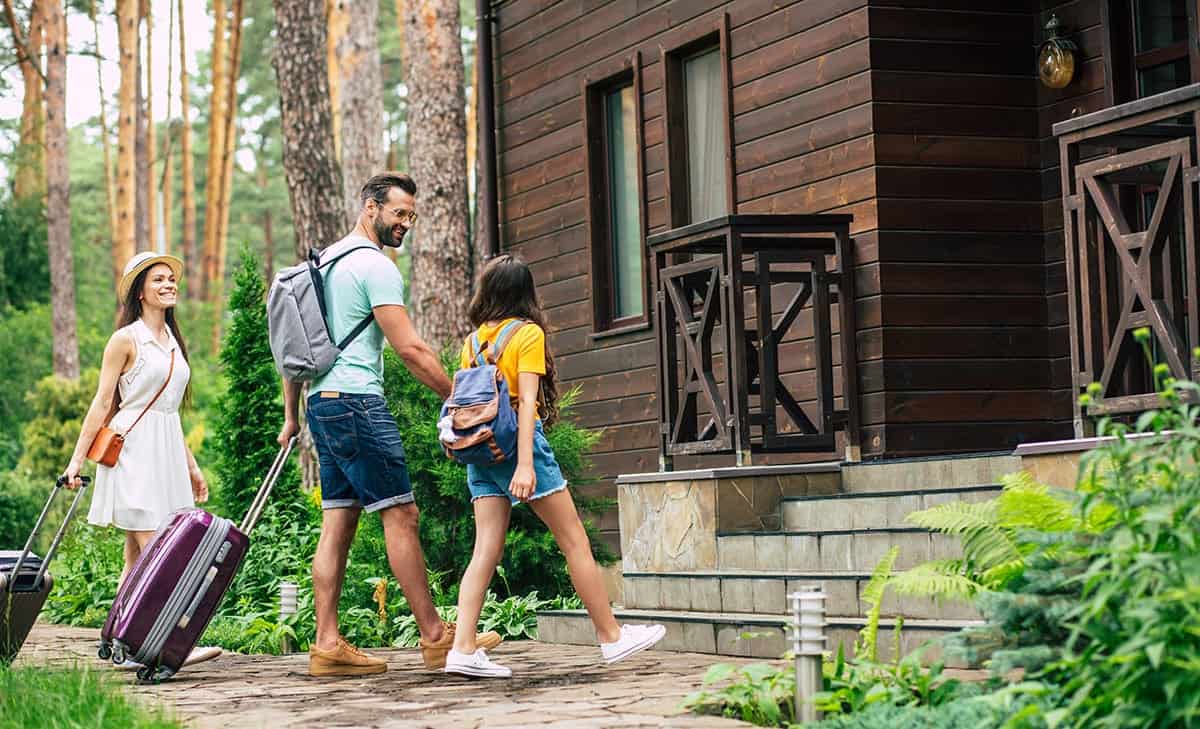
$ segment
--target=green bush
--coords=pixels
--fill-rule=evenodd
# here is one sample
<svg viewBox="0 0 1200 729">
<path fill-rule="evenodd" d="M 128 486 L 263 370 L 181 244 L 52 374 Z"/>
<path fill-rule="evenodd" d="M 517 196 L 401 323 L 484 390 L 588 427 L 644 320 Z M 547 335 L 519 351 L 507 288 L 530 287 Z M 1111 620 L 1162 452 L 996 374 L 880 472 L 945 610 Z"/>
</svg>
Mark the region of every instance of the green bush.
<svg viewBox="0 0 1200 729">
<path fill-rule="evenodd" d="M 32 481 L 14 472 L 2 472 L 0 476 L 0 550 L 17 550 L 22 549 L 50 491 L 49 485 L 45 485 L 40 488 Z M 40 540 L 35 549 L 43 554 L 48 541 Z"/>
<path fill-rule="evenodd" d="M 49 298 L 49 270 L 46 243 L 46 228 L 45 209 L 39 196 L 24 201 L 9 199 L 0 205 L 0 309 L 11 307 L 23 308 L 36 304 L 45 304 Z"/>
<path fill-rule="evenodd" d="M 30 729 L 34 727 L 84 729 L 180 729 L 185 725 L 175 720 L 164 708 L 152 708 L 125 695 L 122 684 L 111 673 L 83 668 L 48 668 L 43 665 L 17 668 L 0 668 L 0 729 Z"/>
<path fill-rule="evenodd" d="M 54 578 L 54 584 L 42 614 L 48 621 L 87 627 L 101 627 L 117 592 L 117 582 L 123 567 L 124 532 L 113 528 L 99 528 L 88 525 L 78 518 L 69 529 L 50 570 Z"/>
<path fill-rule="evenodd" d="M 25 448 L 18 467 L 33 478 L 52 483 L 65 469 L 71 458 L 85 417 L 97 389 L 99 374 L 98 370 L 92 369 L 84 372 L 79 379 L 73 381 L 50 375 L 39 380 L 25 398 L 32 417 L 23 428 L 22 437 Z"/>
</svg>

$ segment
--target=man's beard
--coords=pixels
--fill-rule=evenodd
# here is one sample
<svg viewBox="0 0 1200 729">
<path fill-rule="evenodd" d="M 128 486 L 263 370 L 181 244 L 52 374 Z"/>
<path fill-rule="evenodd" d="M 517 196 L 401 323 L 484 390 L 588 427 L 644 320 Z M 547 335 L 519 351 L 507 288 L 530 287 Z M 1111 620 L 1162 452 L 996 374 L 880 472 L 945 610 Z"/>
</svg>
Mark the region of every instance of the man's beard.
<svg viewBox="0 0 1200 729">
<path fill-rule="evenodd" d="M 393 234 L 393 226 L 387 225 L 377 218 L 373 225 L 378 239 L 381 245 L 385 246 L 398 248 L 402 246 L 404 238 L 407 232 L 401 226 L 401 234 L 399 239 L 395 238 Z"/>
</svg>

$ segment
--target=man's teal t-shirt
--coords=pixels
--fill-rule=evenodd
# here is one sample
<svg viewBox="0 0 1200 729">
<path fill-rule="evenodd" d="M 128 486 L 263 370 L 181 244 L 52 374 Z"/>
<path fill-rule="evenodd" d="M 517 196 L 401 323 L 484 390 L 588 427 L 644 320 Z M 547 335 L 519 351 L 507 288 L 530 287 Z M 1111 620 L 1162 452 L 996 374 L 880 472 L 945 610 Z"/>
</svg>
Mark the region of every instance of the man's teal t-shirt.
<svg viewBox="0 0 1200 729">
<path fill-rule="evenodd" d="M 323 271 L 327 318 L 334 341 L 340 341 L 378 305 L 404 305 L 404 293 L 402 276 L 397 268 L 369 239 L 349 235 L 343 242 L 355 241 L 373 246 L 351 252 Z M 372 322 L 339 356 L 331 369 L 313 381 L 310 391 L 335 391 L 345 393 L 383 395 L 383 359 L 384 335 L 377 322 Z"/>
</svg>

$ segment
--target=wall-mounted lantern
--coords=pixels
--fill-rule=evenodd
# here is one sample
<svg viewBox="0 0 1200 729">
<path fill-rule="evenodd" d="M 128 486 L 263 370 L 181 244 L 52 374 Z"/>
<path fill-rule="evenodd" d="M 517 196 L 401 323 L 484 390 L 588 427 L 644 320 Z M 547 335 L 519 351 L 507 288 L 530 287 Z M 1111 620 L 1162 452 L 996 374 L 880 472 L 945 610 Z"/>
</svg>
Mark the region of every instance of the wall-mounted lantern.
<svg viewBox="0 0 1200 729">
<path fill-rule="evenodd" d="M 1043 84 L 1048 88 L 1057 89 L 1066 87 L 1073 79 L 1075 72 L 1075 59 L 1077 48 L 1076 44 L 1066 38 L 1062 32 L 1062 24 L 1056 14 L 1052 14 L 1044 27 L 1046 35 L 1045 40 L 1040 47 L 1037 60 L 1039 76 Z"/>
</svg>

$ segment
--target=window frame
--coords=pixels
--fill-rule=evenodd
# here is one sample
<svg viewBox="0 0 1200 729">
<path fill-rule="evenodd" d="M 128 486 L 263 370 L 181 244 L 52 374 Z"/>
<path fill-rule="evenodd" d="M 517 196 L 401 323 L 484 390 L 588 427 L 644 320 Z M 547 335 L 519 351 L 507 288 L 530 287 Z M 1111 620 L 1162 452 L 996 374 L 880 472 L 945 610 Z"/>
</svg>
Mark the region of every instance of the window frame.
<svg viewBox="0 0 1200 729">
<path fill-rule="evenodd" d="M 582 87 L 586 197 L 585 211 L 591 258 L 592 314 L 592 339 L 645 330 L 650 327 L 649 267 L 650 263 L 646 248 L 647 225 L 647 208 L 645 190 L 645 142 L 640 53 L 636 53 L 595 69 L 594 75 L 583 78 Z M 608 175 L 609 144 L 605 101 L 607 94 L 632 85 L 636 126 L 633 142 L 636 146 L 637 176 L 636 193 L 638 197 L 639 223 L 638 240 L 642 263 L 641 270 L 642 314 L 616 318 L 617 307 L 614 264 L 616 243 L 611 236 L 612 205 Z"/>
<path fill-rule="evenodd" d="M 1189 65 L 1191 83 L 1200 82 L 1200 31 L 1197 26 L 1200 21 L 1200 0 L 1184 0 L 1188 18 L 1188 39 L 1171 45 L 1136 53 L 1135 0 L 1106 0 L 1101 6 L 1101 21 L 1106 29 L 1104 36 L 1104 66 L 1109 82 L 1105 88 L 1106 102 L 1111 106 L 1139 99 L 1139 71 L 1187 58 Z"/>
<path fill-rule="evenodd" d="M 722 13 L 718 18 L 697 24 L 675 46 L 661 48 L 664 101 L 663 122 L 665 187 L 668 210 L 668 228 L 674 229 L 691 223 L 687 136 L 687 119 L 686 86 L 683 75 L 684 61 L 714 48 L 719 55 L 722 84 L 724 88 L 722 116 L 725 138 L 726 215 L 736 214 L 737 200 L 733 130 L 733 108 L 730 57 L 730 21 L 727 13 Z"/>
</svg>

